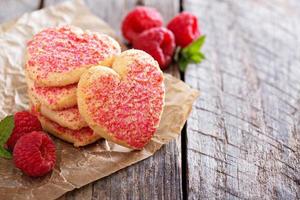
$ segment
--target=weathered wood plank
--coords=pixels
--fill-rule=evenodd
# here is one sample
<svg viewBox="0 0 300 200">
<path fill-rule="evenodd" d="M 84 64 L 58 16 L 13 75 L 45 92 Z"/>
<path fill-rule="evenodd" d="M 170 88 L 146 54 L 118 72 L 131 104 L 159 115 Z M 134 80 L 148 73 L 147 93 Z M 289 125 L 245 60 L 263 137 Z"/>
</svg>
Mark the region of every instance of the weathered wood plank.
<svg viewBox="0 0 300 200">
<path fill-rule="evenodd" d="M 186 82 L 202 91 L 202 95 L 195 105 L 191 116 L 187 123 L 188 171 L 188 194 L 190 199 L 300 199 L 300 80 L 300 53 L 299 49 L 300 41 L 300 2 L 295 0 L 285 1 L 276 0 L 272 1 L 237 1 L 233 0 L 223 1 L 216 0 L 206 1 L 184 0 L 184 9 L 197 15 L 203 28 L 203 32 L 207 35 L 207 42 L 204 49 L 208 59 L 202 64 L 189 66 L 185 76 Z"/>
<path fill-rule="evenodd" d="M 165 1 L 159 0 L 145 0 L 141 2 L 143 2 L 143 5 L 153 7 L 157 9 L 161 14 L 163 18 L 165 26 L 179 11 L 180 9 L 180 3 L 178 0 L 176 3 L 169 0 L 163 0 Z"/>
<path fill-rule="evenodd" d="M 104 20 L 105 21 L 116 31 L 119 36 L 121 36 L 120 28 L 121 24 L 121 20 L 126 13 L 133 8 L 136 4 L 136 0 L 109 0 L 111 1 L 103 0 L 85 0 L 86 3 L 93 13 Z M 44 0 L 44 6 L 48 6 L 63 2 L 66 0 Z"/>
<path fill-rule="evenodd" d="M 29 12 L 37 9 L 40 7 L 41 1 L 39 0 L 13 0 L 15 1 L 0 0 L 0 11 L 1 9 L 0 16 L 0 23 L 2 23 L 8 20 L 11 20 L 17 17 L 18 17 L 26 12 Z"/>
<path fill-rule="evenodd" d="M 85 187 L 68 193 L 60 199 L 146 199 L 182 199 L 181 155 L 181 141 L 179 137 L 178 140 L 166 145 L 152 157 L 118 172 L 110 176 L 95 182 Z M 120 37 L 121 37 L 120 28 L 121 21 L 128 11 L 135 7 L 137 4 L 151 6 L 157 8 L 162 14 L 166 21 L 179 12 L 179 1 L 174 1 L 170 0 L 166 1 L 150 0 L 141 1 L 133 0 L 113 0 L 109 1 L 105 0 L 86 0 L 87 5 L 91 8 L 92 12 L 103 19 L 115 29 Z M 178 77 L 180 76 L 178 70 L 175 66 L 171 66 L 166 72 Z M 62 0 L 47 0 L 43 2 L 45 6 L 53 5 L 55 3 L 62 2 Z"/>
<path fill-rule="evenodd" d="M 76 189 L 71 192 L 69 192 L 58 199 L 59 200 L 87 200 L 92 199 L 93 191 L 93 186 L 92 184 L 88 184 L 79 189 Z M 101 199 L 100 197 L 99 199 Z"/>
</svg>

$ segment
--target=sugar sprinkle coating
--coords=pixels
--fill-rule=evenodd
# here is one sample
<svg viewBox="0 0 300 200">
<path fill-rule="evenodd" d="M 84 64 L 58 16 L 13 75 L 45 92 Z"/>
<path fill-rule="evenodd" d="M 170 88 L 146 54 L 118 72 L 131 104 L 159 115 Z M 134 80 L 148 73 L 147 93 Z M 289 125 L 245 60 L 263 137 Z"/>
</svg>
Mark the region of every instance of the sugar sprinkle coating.
<svg viewBox="0 0 300 200">
<path fill-rule="evenodd" d="M 85 127 L 79 130 L 73 130 L 63 127 L 51 120 L 39 114 L 39 116 L 38 117 L 42 125 L 43 129 L 55 136 L 61 139 L 71 143 L 76 147 L 83 146 L 90 144 L 96 141 L 101 138 L 98 134 L 95 134 L 93 130 L 89 127 Z"/>
<path fill-rule="evenodd" d="M 85 70 L 91 66 L 99 64 L 112 57 L 120 53 L 120 47 L 118 43 L 110 37 L 104 34 L 94 33 L 87 31 L 83 32 L 81 29 L 73 27 L 64 26 L 59 28 L 47 28 L 36 34 L 27 44 L 27 63 L 25 68 L 28 72 L 30 77 L 38 84 L 50 86 L 59 86 L 66 85 L 78 82 L 80 76 Z"/>
<path fill-rule="evenodd" d="M 156 130 L 159 124 L 164 102 L 164 92 L 163 75 L 156 61 L 149 55 L 142 51 L 136 50 L 127 50 L 115 59 L 112 69 L 101 67 L 94 67 L 89 70 L 90 75 L 84 76 L 81 79 L 87 79 L 87 84 L 82 84 L 80 79 L 78 90 L 85 95 L 83 101 L 88 110 L 84 111 L 90 116 L 93 122 L 101 127 L 108 132 L 109 138 L 122 145 L 128 146 L 132 148 L 140 149 L 147 144 Z M 121 60 L 125 58 L 130 60 L 126 64 Z M 81 97 L 78 97 L 78 105 L 81 113 L 81 106 L 79 102 Z M 94 124 L 90 124 L 92 128 Z M 90 120 L 85 120 L 89 123 Z M 125 65 L 119 66 L 123 63 Z"/>
<path fill-rule="evenodd" d="M 100 136 L 94 132 L 91 128 L 87 127 L 82 128 L 78 130 L 74 130 L 60 126 L 59 124 L 46 117 L 41 114 L 40 110 L 39 105 L 36 104 L 39 102 L 34 102 L 30 101 L 30 110 L 32 114 L 36 116 L 39 120 L 44 130 L 61 139 L 68 142 L 72 143 L 76 147 L 84 146 L 92 143 L 96 141 L 102 137 Z"/>
<path fill-rule="evenodd" d="M 36 85 L 27 75 L 26 77 L 26 81 L 28 85 L 28 89 L 29 95 L 31 95 L 35 97 L 38 101 L 53 110 L 60 110 L 68 108 L 77 105 L 77 98 L 76 96 L 77 84 L 73 84 L 65 86 L 57 87 L 45 87 Z"/>
<path fill-rule="evenodd" d="M 87 124 L 81 116 L 79 112 L 78 107 L 76 106 L 62 110 L 56 111 L 50 109 L 43 105 L 41 105 L 41 107 L 40 111 L 42 115 L 59 124 L 60 126 L 68 128 L 74 130 L 78 130 L 84 127 L 85 127 L 89 126 Z"/>
</svg>

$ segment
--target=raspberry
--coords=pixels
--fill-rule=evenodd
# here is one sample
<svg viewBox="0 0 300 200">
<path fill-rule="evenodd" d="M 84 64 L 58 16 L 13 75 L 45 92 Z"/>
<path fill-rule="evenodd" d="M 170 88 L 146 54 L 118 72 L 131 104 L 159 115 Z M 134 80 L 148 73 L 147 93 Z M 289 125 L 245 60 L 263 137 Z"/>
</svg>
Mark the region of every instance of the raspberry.
<svg viewBox="0 0 300 200">
<path fill-rule="evenodd" d="M 13 156 L 14 162 L 16 167 L 20 169 L 26 174 L 33 177 L 42 176 L 52 170 L 55 164 L 56 160 L 55 146 L 53 142 L 50 137 L 41 131 L 34 131 L 21 137 L 17 142 L 13 151 Z"/>
<path fill-rule="evenodd" d="M 12 151 L 13 150 L 16 143 L 20 137 L 30 132 L 35 131 L 41 131 L 42 129 L 42 127 L 37 117 L 31 114 L 30 112 L 26 111 L 21 111 L 23 112 L 19 112 L 15 113 L 14 118 L 14 128 L 12 133 L 6 144 L 8 148 Z"/>
<path fill-rule="evenodd" d="M 176 16 L 168 23 L 167 28 L 173 32 L 175 37 L 176 44 L 181 47 L 184 47 L 188 45 L 200 36 L 200 33 L 198 25 L 197 17 L 194 15 L 190 13 L 186 12 L 182 12 Z"/>
<path fill-rule="evenodd" d="M 146 30 L 139 35 L 133 43 L 133 47 L 137 49 L 143 50 L 150 54 L 159 64 L 162 69 L 165 69 L 172 60 L 172 56 L 174 52 L 175 48 L 175 41 L 173 33 L 167 29 L 162 27 L 158 27 L 156 28 L 152 28 L 148 30 Z"/>
<path fill-rule="evenodd" d="M 122 27 L 121 27 L 123 35 L 131 44 L 135 38 L 142 32 L 145 30 L 155 27 L 160 27 L 164 24 L 163 23 L 162 17 L 158 11 L 153 8 L 147 7 L 138 6 L 130 12 L 127 15 L 124 19 L 122 23 Z"/>
</svg>

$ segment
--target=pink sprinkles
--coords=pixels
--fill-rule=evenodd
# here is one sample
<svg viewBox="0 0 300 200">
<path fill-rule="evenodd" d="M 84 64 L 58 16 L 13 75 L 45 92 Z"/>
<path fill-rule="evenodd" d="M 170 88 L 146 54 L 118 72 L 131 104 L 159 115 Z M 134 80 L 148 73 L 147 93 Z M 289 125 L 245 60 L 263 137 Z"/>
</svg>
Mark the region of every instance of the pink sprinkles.
<svg viewBox="0 0 300 200">
<path fill-rule="evenodd" d="M 72 130 L 61 126 L 55 122 L 51 120 L 47 119 L 49 118 L 44 117 L 45 121 L 47 121 L 47 123 L 51 123 L 55 128 L 57 130 L 61 133 L 72 136 L 75 139 L 79 141 L 89 140 L 89 138 L 93 138 L 95 135 L 95 134 L 91 128 L 87 127 L 82 128 L 79 130 Z"/>
<path fill-rule="evenodd" d="M 42 31 L 35 35 L 32 40 L 28 42 L 27 46 L 28 56 L 27 67 L 29 71 L 31 67 L 34 68 L 39 72 L 38 77 L 45 78 L 50 72 L 60 73 L 69 72 L 77 68 L 89 66 L 98 64 L 106 58 L 118 53 L 117 47 L 111 45 L 111 41 L 106 37 L 99 37 L 96 34 L 88 33 L 79 34 L 72 31 L 71 27 L 62 27 L 60 28 L 49 28 Z"/>
<path fill-rule="evenodd" d="M 48 123 L 52 124 L 56 130 L 57 130 L 61 133 L 63 133 L 72 137 L 78 141 L 83 141 L 90 140 L 90 138 L 94 138 L 96 135 L 94 131 L 91 128 L 87 127 L 82 128 L 79 130 L 72 130 L 61 126 L 55 122 L 41 115 L 42 114 L 38 111 L 36 106 L 32 106 L 30 112 L 31 110 L 31 113 L 39 118 L 40 117 L 41 117 Z"/>
<path fill-rule="evenodd" d="M 86 90 L 87 97 L 86 101 L 89 112 L 95 122 L 107 128 L 109 132 L 113 133 L 116 139 L 124 141 L 131 146 L 137 148 L 141 148 L 148 143 L 152 136 L 155 132 L 159 124 L 160 117 L 163 107 L 164 90 L 162 73 L 153 65 L 145 63 L 141 61 L 135 60 L 134 64 L 131 65 L 125 81 L 121 81 L 119 78 L 113 75 L 102 76 L 90 85 Z"/>
<path fill-rule="evenodd" d="M 45 100 L 51 105 L 57 104 L 60 100 L 60 99 L 66 97 L 64 96 L 69 95 L 73 93 L 76 94 L 77 84 L 76 82 L 76 84 L 66 85 L 68 86 L 56 87 L 47 87 L 37 86 L 35 85 L 31 88 L 30 88 L 36 95 Z"/>
<path fill-rule="evenodd" d="M 80 122 L 80 124 L 85 123 L 85 122 L 81 115 L 80 114 L 77 106 L 73 106 L 75 107 L 68 108 L 64 110 L 56 111 L 59 117 L 63 118 L 65 121 L 70 122 L 75 122 L 79 124 Z"/>
</svg>

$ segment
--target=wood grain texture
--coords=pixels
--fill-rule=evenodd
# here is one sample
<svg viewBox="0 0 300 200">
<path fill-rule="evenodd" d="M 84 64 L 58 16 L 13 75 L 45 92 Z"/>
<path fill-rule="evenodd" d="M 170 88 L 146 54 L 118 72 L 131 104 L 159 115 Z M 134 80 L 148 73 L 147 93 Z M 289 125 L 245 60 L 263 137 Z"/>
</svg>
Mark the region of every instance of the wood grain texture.
<svg viewBox="0 0 300 200">
<path fill-rule="evenodd" d="M 153 7 L 157 9 L 161 14 L 163 18 L 165 26 L 179 11 L 180 9 L 180 3 L 179 1 L 175 2 L 173 2 L 170 0 L 143 0 L 145 1 L 141 1 L 143 5 Z"/>
<path fill-rule="evenodd" d="M 11 20 L 15 18 L 20 16 L 26 12 L 29 12 L 37 9 L 40 7 L 41 1 L 39 0 L 15 0 L 11 1 L 5 0 L 0 0 L 0 23 L 2 23 L 8 20 Z"/>
<path fill-rule="evenodd" d="M 121 24 L 121 20 L 125 15 L 128 11 L 135 7 L 136 3 L 136 0 L 85 0 L 86 3 L 93 13 L 108 23 L 116 32 L 120 37 L 121 35 L 120 28 Z M 44 0 L 44 6 L 48 6 L 57 4 L 58 3 L 64 2 L 66 0 Z"/>
<path fill-rule="evenodd" d="M 191 116 L 187 123 L 188 171 L 188 199 L 300 199 L 300 63 L 300 2 L 295 0 L 283 1 L 278 0 L 270 1 L 265 0 L 257 1 L 214 0 L 208 1 L 184 0 L 184 9 L 197 15 L 204 34 L 208 35 L 204 50 L 208 59 L 200 65 L 190 65 L 185 76 L 186 82 L 192 86 L 200 89 L 202 94 L 195 105 Z"/>
<path fill-rule="evenodd" d="M 150 199 L 182 199 L 181 152 L 181 139 L 180 138 L 164 146 L 153 156 L 132 166 L 117 172 L 112 175 L 81 188 L 68 193 L 59 199 L 62 200 L 101 199 Z M 121 38 L 120 26 L 123 18 L 129 10 L 133 9 L 137 5 L 145 5 L 154 7 L 158 9 L 166 20 L 168 20 L 179 12 L 179 1 L 175 1 L 169 0 L 165 1 L 151 0 L 140 1 L 134 0 L 86 0 L 87 4 L 94 14 L 105 20 L 110 26 L 114 28 Z M 165 72 L 179 78 L 179 72 L 177 66 L 170 66 Z M 45 0 L 43 5 L 47 6 L 62 2 L 62 0 Z"/>
</svg>

